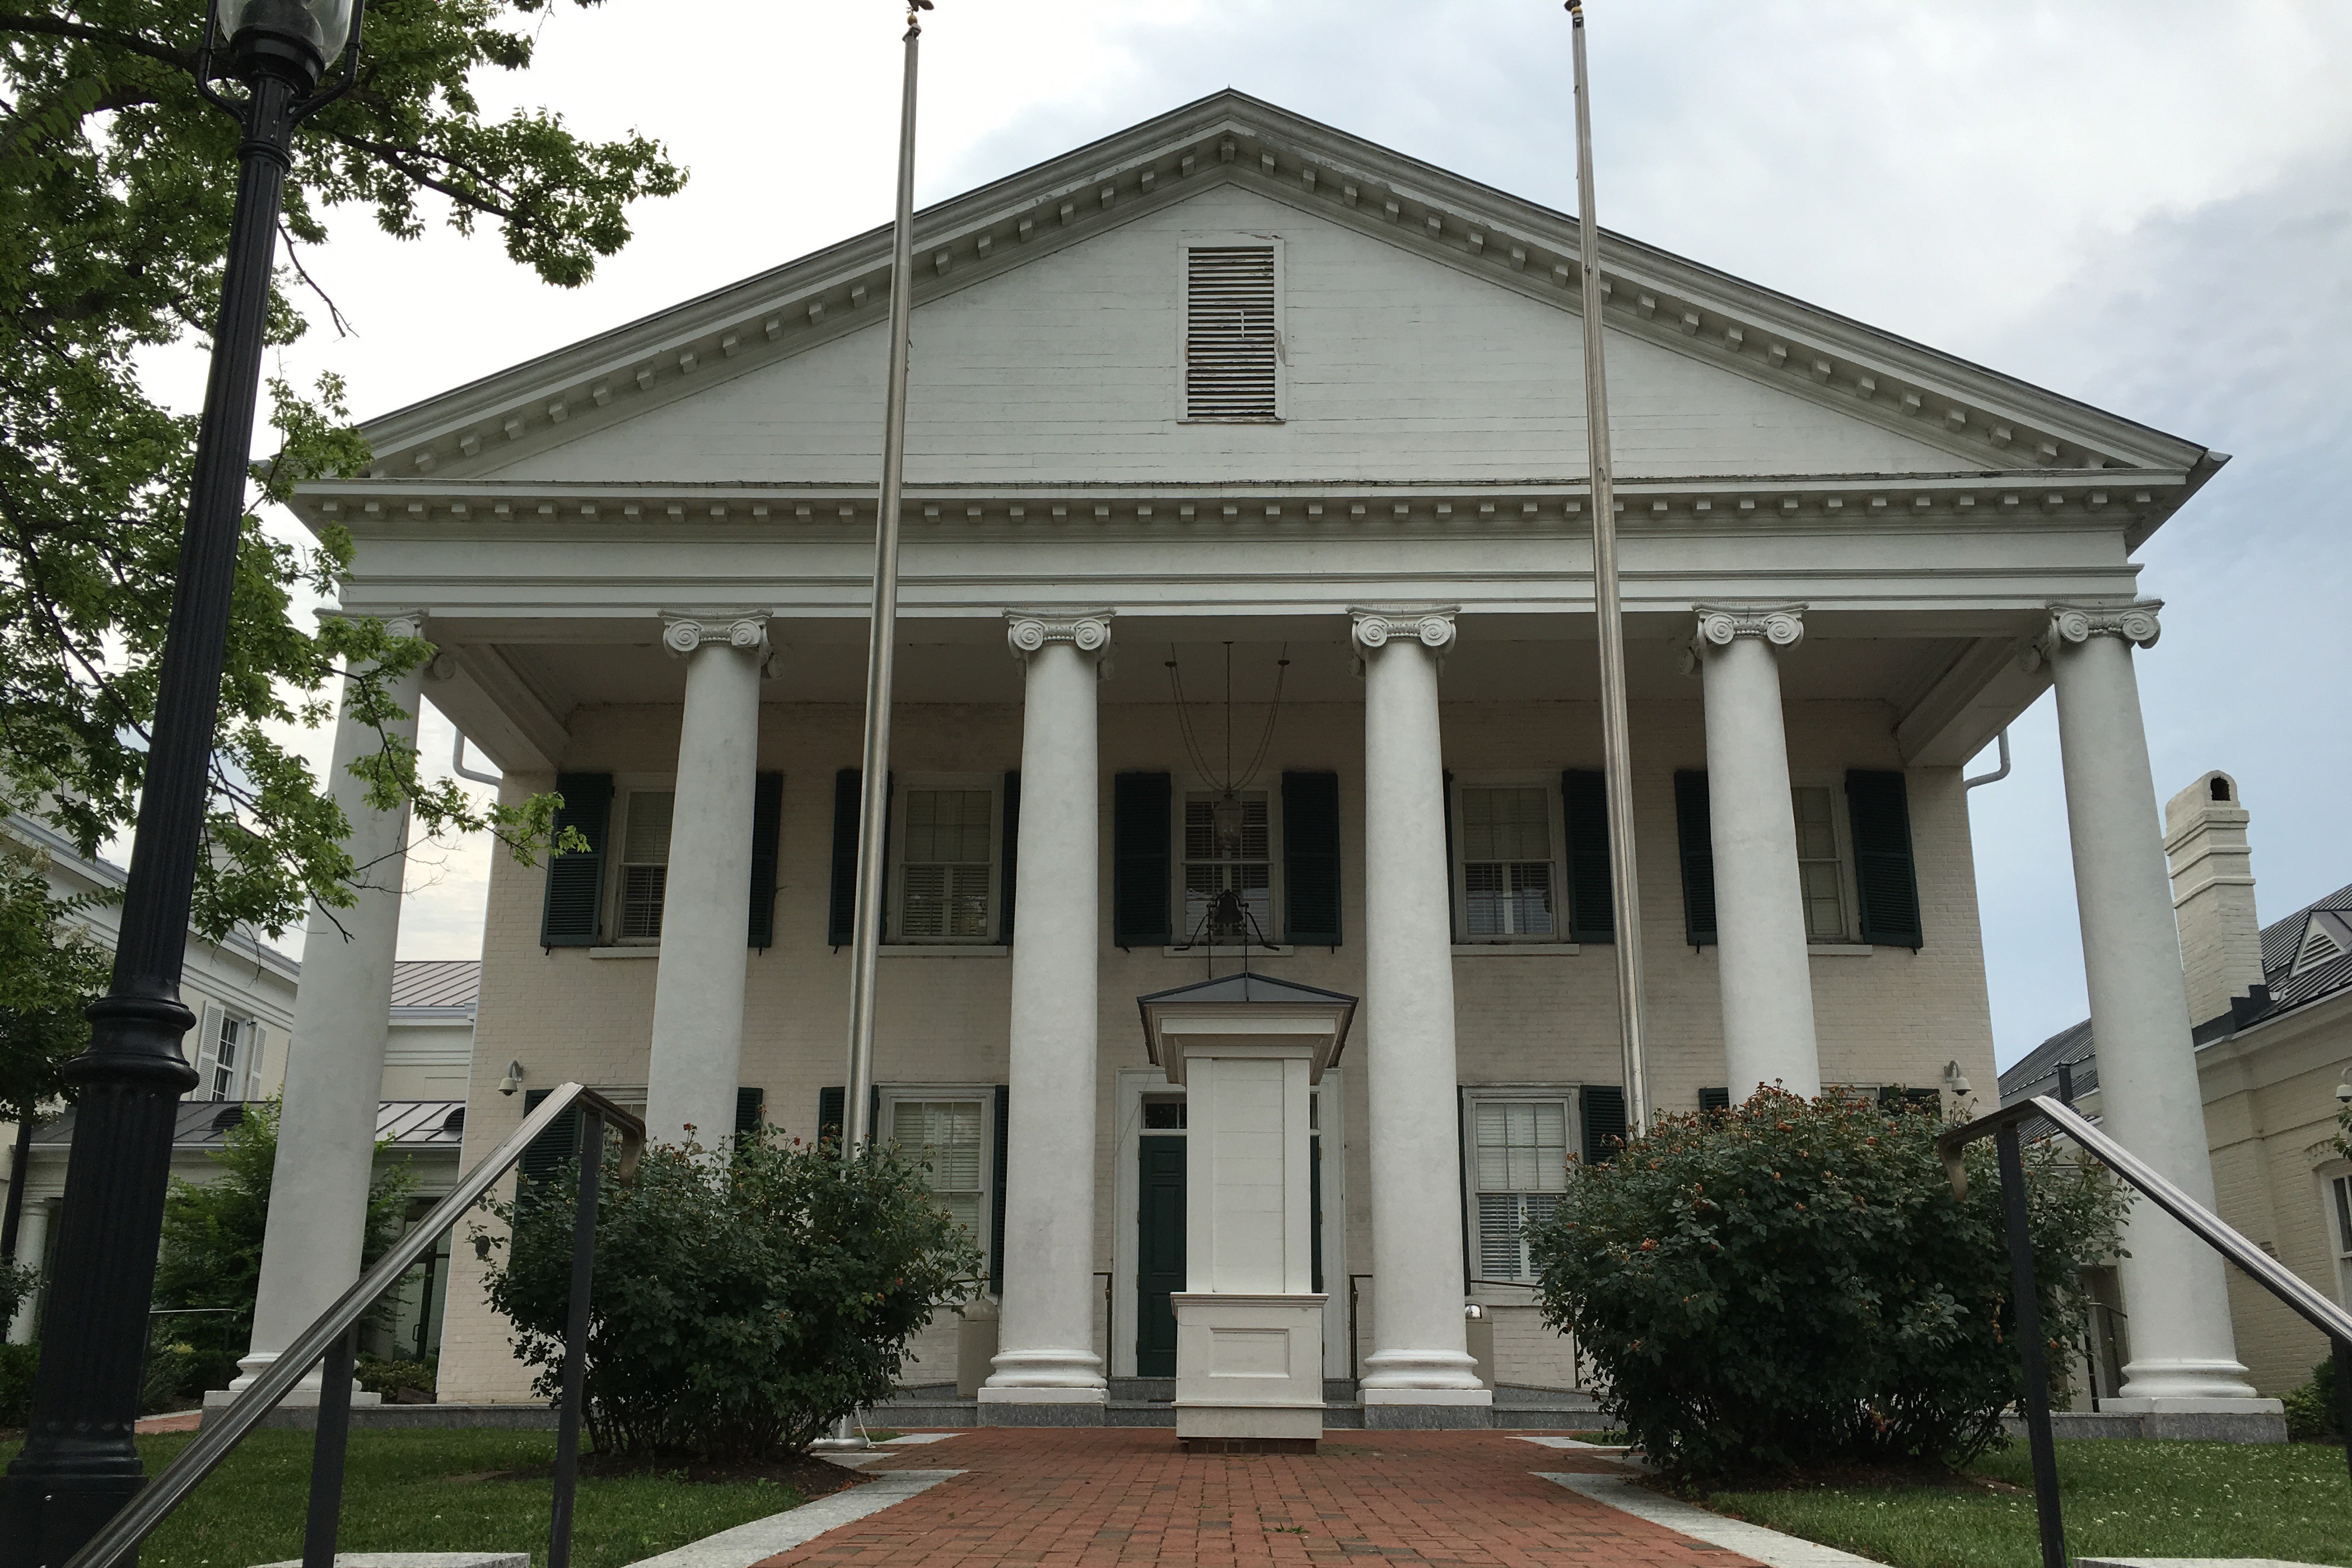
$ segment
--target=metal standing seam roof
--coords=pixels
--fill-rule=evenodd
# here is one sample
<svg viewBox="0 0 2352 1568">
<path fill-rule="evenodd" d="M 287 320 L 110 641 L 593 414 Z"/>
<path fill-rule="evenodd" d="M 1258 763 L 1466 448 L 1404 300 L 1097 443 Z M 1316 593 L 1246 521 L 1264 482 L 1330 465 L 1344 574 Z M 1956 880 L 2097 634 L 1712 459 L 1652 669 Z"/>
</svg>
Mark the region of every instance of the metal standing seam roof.
<svg viewBox="0 0 2352 1568">
<path fill-rule="evenodd" d="M 2347 885 L 2260 929 L 2260 944 L 2268 1003 L 2236 1024 L 2220 1038 L 2352 989 L 2352 951 L 2296 975 L 2292 973 L 2294 959 L 2315 912 L 2352 913 L 2352 885 Z M 2004 1105 L 2050 1090 L 2061 1062 L 2074 1065 L 2074 1088 L 2078 1096 L 2097 1088 L 2095 1046 L 2089 1019 L 2084 1020 L 2051 1037 L 2000 1076 L 2000 1095 Z"/>
<path fill-rule="evenodd" d="M 455 1150 L 462 1143 L 464 1100 L 389 1100 L 379 1102 L 374 1136 L 379 1142 L 389 1140 L 395 1149 L 409 1150 L 440 1147 Z M 242 1121 L 249 1101 L 183 1101 L 177 1108 L 173 1142 L 174 1149 L 218 1149 L 224 1145 L 226 1133 Z M 37 1129 L 31 1140 L 35 1145 L 68 1145 L 71 1142 L 76 1111 L 69 1106 L 51 1121 Z"/>
<path fill-rule="evenodd" d="M 403 958 L 392 965 L 392 1005 L 395 1007 L 461 1007 L 470 1014 L 482 991 L 482 961 L 470 958 Z"/>
</svg>

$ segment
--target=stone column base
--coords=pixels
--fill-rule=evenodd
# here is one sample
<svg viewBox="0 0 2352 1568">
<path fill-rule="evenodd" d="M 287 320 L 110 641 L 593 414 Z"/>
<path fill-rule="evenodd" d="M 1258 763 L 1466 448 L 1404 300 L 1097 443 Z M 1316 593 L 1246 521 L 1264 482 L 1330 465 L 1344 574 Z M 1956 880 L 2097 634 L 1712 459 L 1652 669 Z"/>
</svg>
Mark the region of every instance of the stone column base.
<svg viewBox="0 0 2352 1568">
<path fill-rule="evenodd" d="M 321 1390 L 317 1383 L 306 1381 L 289 1392 L 275 1407 L 279 1409 L 316 1408 L 320 1402 Z M 206 1410 L 225 1408 L 243 1394 L 244 1390 L 233 1388 L 223 1390 L 207 1390 L 204 1395 L 202 1407 Z M 382 1405 L 381 1394 L 361 1390 L 355 1382 L 349 1404 L 354 1408 Z"/>
<path fill-rule="evenodd" d="M 1493 1427 L 1492 1392 L 1483 1387 L 1463 1389 L 1363 1388 L 1360 1392 L 1363 1423 L 1366 1429 L 1470 1429 Z"/>
<path fill-rule="evenodd" d="M 982 1426 L 1094 1426 L 1107 1424 L 1108 1387 L 1005 1387 L 982 1385 L 977 1393 L 976 1421 Z"/>
</svg>

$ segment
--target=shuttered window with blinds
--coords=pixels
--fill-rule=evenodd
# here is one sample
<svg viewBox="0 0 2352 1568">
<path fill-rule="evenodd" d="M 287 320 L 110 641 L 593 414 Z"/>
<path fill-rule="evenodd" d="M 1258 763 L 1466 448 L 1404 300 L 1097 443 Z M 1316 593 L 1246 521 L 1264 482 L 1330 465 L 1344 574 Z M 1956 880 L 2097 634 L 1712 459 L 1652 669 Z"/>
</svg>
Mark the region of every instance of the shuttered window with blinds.
<svg viewBox="0 0 2352 1568">
<path fill-rule="evenodd" d="M 1275 420 L 1280 417 L 1281 346 L 1277 316 L 1277 247 L 1264 245 L 1193 245 L 1186 248 L 1186 312 L 1183 375 L 1184 417 L 1189 420 L 1237 422 Z"/>
<path fill-rule="evenodd" d="M 1000 831 L 992 789 L 909 788 L 902 799 L 903 845 L 897 935 L 903 942 L 993 941 L 993 868 Z"/>
<path fill-rule="evenodd" d="M 1531 1280 L 1536 1271 L 1528 1255 L 1524 1231 L 1528 1225 L 1549 1218 L 1567 1185 L 1569 1105 L 1565 1099 L 1472 1100 L 1469 1114 L 1475 1219 L 1476 1278 L 1488 1280 Z"/>
<path fill-rule="evenodd" d="M 985 1102 L 979 1098 L 959 1099 L 898 1099 L 888 1101 L 887 1136 L 906 1157 L 927 1165 L 929 1184 L 936 1199 L 978 1244 L 988 1238 L 986 1222 L 991 1213 L 987 1192 L 988 1146 L 985 1137 Z"/>
</svg>

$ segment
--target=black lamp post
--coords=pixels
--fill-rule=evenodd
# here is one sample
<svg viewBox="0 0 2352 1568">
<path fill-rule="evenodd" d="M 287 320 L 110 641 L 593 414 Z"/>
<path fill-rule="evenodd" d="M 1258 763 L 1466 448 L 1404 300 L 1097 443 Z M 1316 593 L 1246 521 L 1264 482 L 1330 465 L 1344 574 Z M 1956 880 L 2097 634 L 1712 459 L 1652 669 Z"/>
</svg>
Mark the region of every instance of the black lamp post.
<svg viewBox="0 0 2352 1568">
<path fill-rule="evenodd" d="M 295 128 L 351 86 L 359 30 L 356 0 L 216 0 L 197 63 L 199 90 L 242 123 L 237 193 L 196 457 L 110 993 L 90 1005 L 91 1044 L 64 1071 L 78 1089 L 77 1115 L 27 1440 L 0 1491 L 0 1568 L 53 1568 L 75 1552 L 144 1482 L 133 1436 L 177 1100 L 197 1080 L 179 1045 L 195 1020 L 179 994 L 242 518 L 278 214 Z M 247 89 L 241 101 L 211 88 L 215 38 L 227 40 L 226 72 Z M 341 80 L 320 93 L 320 77 L 351 43 Z"/>
</svg>

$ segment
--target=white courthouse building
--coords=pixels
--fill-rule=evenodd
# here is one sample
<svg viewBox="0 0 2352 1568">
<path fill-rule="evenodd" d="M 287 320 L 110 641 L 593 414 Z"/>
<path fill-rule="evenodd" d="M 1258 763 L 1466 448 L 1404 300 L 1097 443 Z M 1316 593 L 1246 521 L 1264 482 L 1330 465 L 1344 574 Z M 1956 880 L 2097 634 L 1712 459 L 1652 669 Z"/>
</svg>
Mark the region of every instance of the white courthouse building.
<svg viewBox="0 0 2352 1568">
<path fill-rule="evenodd" d="M 1255 973 L 1360 999 L 1349 1041 L 1314 1092 L 1315 1284 L 1324 1306 L 1324 1370 L 1374 1424 L 1480 1424 L 1500 1386 L 1572 1387 L 1574 1357 L 1531 1308 L 1517 1225 L 1623 1127 L 1580 367 L 1580 234 L 1571 219 L 1240 95 L 1224 92 L 934 207 L 918 216 L 907 518 L 877 1068 L 882 1132 L 929 1149 L 940 1194 L 982 1241 L 1002 1319 L 992 1367 L 958 1369 L 951 1327 L 925 1338 L 915 1383 L 985 1373 L 981 1420 L 1103 1420 L 1112 1383 L 1173 1372 L 1169 1294 L 1185 1288 L 1183 1092 L 1148 1060 L 1136 998 L 1241 968 L 1236 916 Z M 2055 679 L 2111 1128 L 2189 1184 L 2207 1183 L 2181 977 L 2130 653 L 2158 633 L 2131 555 L 2223 460 L 2177 438 L 1612 234 L 1600 242 L 1620 499 L 1654 1100 L 1678 1111 L 1765 1084 L 1924 1092 L 1995 1078 L 1961 766 Z M 503 769 L 508 797 L 559 789 L 593 852 L 492 875 L 465 1137 L 470 1161 L 513 1129 L 530 1097 L 497 1092 L 510 1060 L 537 1089 L 573 1078 L 646 1104 L 657 1136 L 720 1136 L 751 1113 L 804 1137 L 839 1118 L 866 614 L 883 423 L 889 233 L 877 230 L 374 421 L 368 474 L 304 486 L 295 510 L 354 537 L 346 610 L 412 621 L 440 650 L 417 687 Z M 2248 1409 L 2219 1268 L 2140 1226 L 2132 1246 L 2170 1301 L 2136 1316 L 2133 1388 L 2156 1409 Z M 444 1400 L 521 1399 L 529 1384 L 457 1248 L 442 1348 Z M 310 964 L 347 968 L 352 1037 L 380 1030 L 396 910 Z M 258 1358 L 335 1290 L 287 1267 L 266 1289 Z M 370 1065 L 359 1046 L 287 1090 L 289 1123 Z M 1468 1354 L 1465 1303 L 1488 1308 L 1492 1358 Z"/>
</svg>

